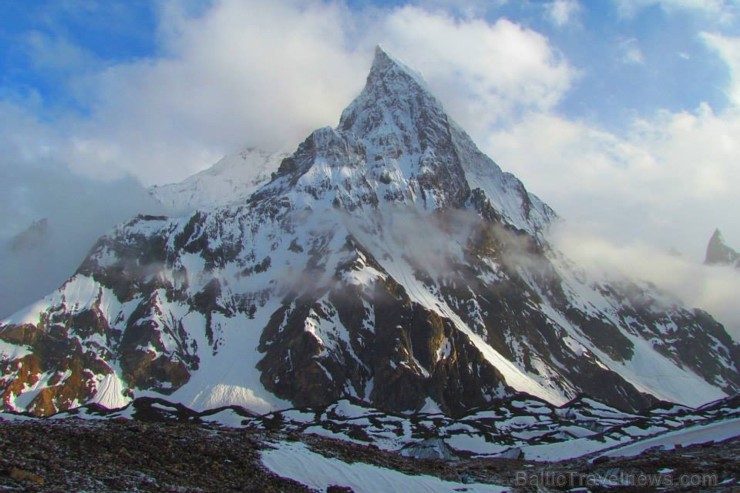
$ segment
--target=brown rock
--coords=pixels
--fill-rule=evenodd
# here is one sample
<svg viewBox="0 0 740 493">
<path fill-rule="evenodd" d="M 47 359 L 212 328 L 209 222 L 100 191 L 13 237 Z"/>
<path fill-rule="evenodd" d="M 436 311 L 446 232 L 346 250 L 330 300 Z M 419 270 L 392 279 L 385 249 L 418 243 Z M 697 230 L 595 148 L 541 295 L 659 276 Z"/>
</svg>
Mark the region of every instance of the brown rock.
<svg viewBox="0 0 740 493">
<path fill-rule="evenodd" d="M 17 481 L 29 481 L 40 485 L 44 485 L 44 478 L 36 474 L 26 470 L 14 467 L 10 471 L 9 476 L 13 479 Z"/>
</svg>

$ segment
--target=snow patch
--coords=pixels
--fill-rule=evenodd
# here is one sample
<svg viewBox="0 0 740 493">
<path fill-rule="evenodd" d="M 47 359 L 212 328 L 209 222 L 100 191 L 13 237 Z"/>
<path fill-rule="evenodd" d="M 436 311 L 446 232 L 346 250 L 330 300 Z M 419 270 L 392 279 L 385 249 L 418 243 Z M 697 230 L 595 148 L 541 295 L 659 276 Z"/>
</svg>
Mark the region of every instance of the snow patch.
<svg viewBox="0 0 740 493">
<path fill-rule="evenodd" d="M 125 407 L 130 403 L 132 399 L 124 394 L 126 386 L 122 380 L 113 372 L 102 377 L 98 383 L 96 394 L 90 399 L 89 403 L 95 403 L 109 409 L 117 409 Z"/>
<path fill-rule="evenodd" d="M 467 484 L 444 481 L 436 477 L 424 475 L 409 475 L 397 471 L 359 462 L 350 464 L 334 458 L 328 458 L 309 450 L 303 443 L 278 443 L 276 449 L 263 452 L 261 461 L 265 467 L 276 474 L 299 482 L 311 488 L 324 492 L 330 485 L 346 486 L 358 493 L 373 493 L 378 491 L 403 493 L 464 491 L 472 493 L 481 492 L 497 492 L 501 493 L 510 490 L 502 486 L 482 484 Z"/>
<path fill-rule="evenodd" d="M 606 457 L 630 457 L 638 455 L 651 448 L 672 449 L 678 445 L 685 446 L 710 442 L 719 442 L 740 436 L 740 418 L 734 418 L 724 421 L 703 425 L 698 425 L 666 433 L 656 437 L 644 439 L 610 451 L 601 456 Z"/>
<path fill-rule="evenodd" d="M 0 358 L 6 361 L 10 361 L 22 358 L 33 353 L 25 346 L 21 346 L 8 343 L 0 339 Z"/>
</svg>

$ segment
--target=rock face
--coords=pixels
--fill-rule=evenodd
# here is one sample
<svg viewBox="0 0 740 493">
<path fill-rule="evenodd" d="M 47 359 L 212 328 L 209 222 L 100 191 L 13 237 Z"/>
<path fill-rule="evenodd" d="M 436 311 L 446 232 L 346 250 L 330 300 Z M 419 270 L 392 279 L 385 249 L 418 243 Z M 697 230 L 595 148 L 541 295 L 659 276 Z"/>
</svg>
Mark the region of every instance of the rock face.
<svg viewBox="0 0 740 493">
<path fill-rule="evenodd" d="M 240 201 L 178 218 L 139 216 L 99 240 L 74 276 L 48 298 L 0 323 L 1 407 L 46 414 L 88 401 L 116 407 L 140 391 L 169 394 L 168 398 L 201 410 L 236 403 L 258 412 L 295 405 L 319 406 L 347 396 L 390 411 L 411 412 L 431 406 L 456 416 L 520 390 L 559 405 L 582 392 L 626 410 L 642 409 L 660 399 L 694 405 L 738 392 L 740 352 L 723 327 L 704 312 L 689 309 L 654 288 L 625 280 L 591 278 L 547 243 L 547 229 L 557 215 L 510 174 L 501 171 L 446 114 L 418 75 L 378 48 L 365 88 L 343 113 L 338 127 L 315 130 L 292 155 L 284 158 L 269 181 Z"/>
<path fill-rule="evenodd" d="M 740 270 L 740 253 L 727 246 L 723 237 L 719 229 L 716 229 L 711 238 L 708 244 L 704 263 L 707 265 L 731 265 Z"/>
</svg>

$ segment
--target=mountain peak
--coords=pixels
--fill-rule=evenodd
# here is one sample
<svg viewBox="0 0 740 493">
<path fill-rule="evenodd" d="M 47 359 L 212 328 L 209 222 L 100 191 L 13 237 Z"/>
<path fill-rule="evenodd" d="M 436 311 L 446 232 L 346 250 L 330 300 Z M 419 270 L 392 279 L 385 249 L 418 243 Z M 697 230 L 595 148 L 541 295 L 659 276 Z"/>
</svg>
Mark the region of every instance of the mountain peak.
<svg viewBox="0 0 740 493">
<path fill-rule="evenodd" d="M 360 94 L 342 113 L 339 126 L 341 130 L 352 130 L 360 113 L 377 115 L 374 120 L 387 120 L 388 113 L 404 113 L 410 116 L 418 113 L 418 106 L 423 105 L 430 109 L 440 117 L 447 118 L 441 105 L 428 89 L 421 75 L 385 51 L 379 44 L 375 49 L 375 56 L 367 78 L 365 87 Z"/>
<path fill-rule="evenodd" d="M 723 236 L 719 228 L 716 228 L 712 235 L 710 239 L 710 244 L 712 243 L 717 244 L 717 243 L 725 245 L 725 241 Z"/>
<path fill-rule="evenodd" d="M 29 249 L 35 249 L 50 243 L 51 229 L 47 218 L 42 218 L 33 222 L 24 230 L 19 233 L 11 239 L 9 244 L 12 251 L 17 252 L 25 251 Z"/>
<path fill-rule="evenodd" d="M 343 135 L 358 139 L 364 151 L 369 173 L 377 178 L 384 185 L 390 185 L 393 190 L 382 195 L 394 201 L 399 200 L 420 203 L 425 209 L 450 205 L 461 208 L 470 194 L 458 149 L 477 149 L 465 132 L 456 132 L 442 105 L 431 93 L 420 75 L 378 46 L 375 50 L 375 56 L 364 89 L 343 112 L 337 130 Z"/>
<path fill-rule="evenodd" d="M 725 264 L 736 264 L 740 267 L 740 254 L 728 246 L 727 245 L 721 232 L 718 227 L 712 235 L 708 244 L 704 263 L 708 265 Z"/>
<path fill-rule="evenodd" d="M 377 45 L 375 48 L 374 57 L 369 76 L 368 79 L 374 74 L 384 74 L 390 71 L 395 71 L 404 73 L 412 77 L 417 82 L 423 85 L 423 81 L 419 73 L 409 67 L 383 49 L 381 45 Z"/>
<path fill-rule="evenodd" d="M 300 196 L 300 202 L 314 207 L 317 201 L 327 201 L 334 207 L 343 207 L 349 210 L 386 203 L 412 205 L 426 211 L 448 208 L 458 209 L 488 207 L 515 228 L 537 234 L 541 233 L 556 215 L 549 207 L 527 191 L 517 178 L 504 172 L 493 161 L 479 150 L 468 134 L 447 115 L 441 103 L 431 93 L 419 74 L 377 46 L 365 87 L 342 113 L 339 124 L 335 129 L 325 128 L 316 131 L 300 145 L 295 154 L 282 162 L 271 183 L 250 197 L 254 203 L 268 196 L 297 192 Z M 296 201 L 297 194 L 289 200 Z"/>
<path fill-rule="evenodd" d="M 379 43 L 375 48 L 374 52 L 373 67 L 377 66 L 379 67 L 385 64 L 393 63 L 393 59 L 383 48 Z"/>
</svg>

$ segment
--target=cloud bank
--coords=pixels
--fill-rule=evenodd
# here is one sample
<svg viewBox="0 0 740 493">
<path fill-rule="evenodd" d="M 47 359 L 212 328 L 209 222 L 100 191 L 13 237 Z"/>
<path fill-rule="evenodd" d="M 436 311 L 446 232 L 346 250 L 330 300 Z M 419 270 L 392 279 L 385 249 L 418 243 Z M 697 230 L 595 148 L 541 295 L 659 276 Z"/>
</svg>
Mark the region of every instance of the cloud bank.
<svg viewBox="0 0 740 493">
<path fill-rule="evenodd" d="M 0 234 L 0 320 L 52 291 L 73 274 L 97 238 L 109 230 L 116 224 L 143 212 L 158 213 L 161 209 L 138 183 L 129 177 L 104 183 L 71 173 L 62 163 L 45 162 L 43 166 L 27 165 L 19 170 L 17 160 L 4 156 L 0 160 L 0 195 L 13 202 L 14 208 L 0 208 L 0 221 L 5 227 Z M 43 220 L 47 226 L 34 234 L 25 235 L 25 240 L 18 240 L 32 223 Z"/>
<path fill-rule="evenodd" d="M 88 111 L 83 117 L 68 117 L 62 126 L 52 126 L 59 134 L 60 153 L 80 172 L 105 179 L 128 172 L 146 184 L 171 182 L 183 179 L 229 152 L 250 146 L 269 149 L 294 148 L 313 128 L 336 124 L 341 111 L 362 88 L 375 44 L 380 44 L 421 72 L 454 116 L 474 132 L 484 135 L 490 125 L 499 124 L 527 110 L 551 110 L 572 84 L 577 73 L 543 35 L 504 18 L 492 23 L 478 18 L 459 19 L 448 13 L 410 6 L 386 10 L 352 11 L 340 4 L 317 1 L 283 2 L 222 0 L 195 16 L 172 3 L 165 3 L 159 15 L 159 56 L 106 65 L 90 61 L 88 69 L 69 79 Z M 73 54 L 62 57 L 77 66 L 92 57 L 66 40 L 33 35 L 27 41 L 31 55 L 39 66 L 50 66 L 50 53 Z"/>
<path fill-rule="evenodd" d="M 737 293 L 740 293 L 740 273 L 731 266 L 706 266 L 680 256 L 666 253 L 639 241 L 621 244 L 608 241 L 585 230 L 567 225 L 561 225 L 554 235 L 555 244 L 570 258 L 597 277 L 617 278 L 624 276 L 635 280 L 651 282 L 659 288 L 676 296 L 690 307 L 703 309 L 713 315 L 736 341 L 740 341 L 740 311 L 737 307 Z"/>
</svg>

